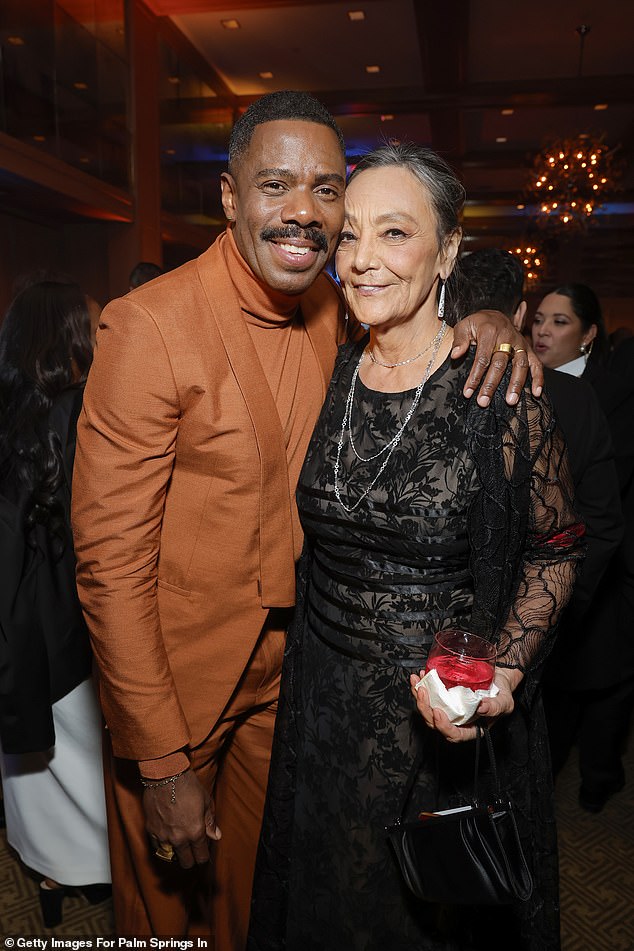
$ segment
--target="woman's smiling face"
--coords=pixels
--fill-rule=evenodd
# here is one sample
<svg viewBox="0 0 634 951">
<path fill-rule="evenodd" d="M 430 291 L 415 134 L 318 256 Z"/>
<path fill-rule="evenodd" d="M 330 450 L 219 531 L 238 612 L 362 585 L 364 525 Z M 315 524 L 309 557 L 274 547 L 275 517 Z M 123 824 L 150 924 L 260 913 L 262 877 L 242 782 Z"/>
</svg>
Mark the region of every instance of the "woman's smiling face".
<svg viewBox="0 0 634 951">
<path fill-rule="evenodd" d="M 358 320 L 372 327 L 386 328 L 426 315 L 436 315 L 436 286 L 439 275 L 444 278 L 450 273 L 458 249 L 459 235 L 452 236 L 445 251 L 440 248 L 437 231 L 437 222 L 427 189 L 408 169 L 400 166 L 386 166 L 363 171 L 349 183 L 345 196 L 345 219 L 336 257 L 336 265 L 348 306 Z"/>
</svg>

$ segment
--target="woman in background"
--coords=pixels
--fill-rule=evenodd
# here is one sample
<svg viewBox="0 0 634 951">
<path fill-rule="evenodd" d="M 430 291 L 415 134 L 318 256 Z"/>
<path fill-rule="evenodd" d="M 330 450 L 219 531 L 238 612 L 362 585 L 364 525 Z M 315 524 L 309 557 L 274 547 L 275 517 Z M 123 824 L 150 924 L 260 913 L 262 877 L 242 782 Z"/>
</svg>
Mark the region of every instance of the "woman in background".
<svg viewBox="0 0 634 951">
<path fill-rule="evenodd" d="M 613 445 L 625 525 L 624 540 L 610 562 L 583 622 L 571 629 L 567 624 L 549 665 L 545 682 L 545 699 L 555 774 L 564 764 L 574 740 L 578 740 L 581 783 L 578 795 L 581 807 L 595 814 L 625 785 L 622 752 L 634 703 L 634 638 L 631 633 L 634 604 L 634 426 L 634 367 L 619 372 L 617 356 L 613 354 L 611 366 L 606 330 L 599 301 L 590 287 L 579 283 L 563 285 L 544 297 L 537 309 L 531 329 L 534 348 L 545 366 L 580 377 L 593 387 L 608 422 Z"/>
<path fill-rule="evenodd" d="M 609 346 L 605 327 L 599 302 L 592 290 L 584 284 L 568 284 L 559 287 L 544 297 L 536 311 L 531 327 L 533 347 L 545 366 L 579 377 L 585 373 L 587 366 L 602 365 L 607 357 Z"/>
<path fill-rule="evenodd" d="M 63 898 L 69 886 L 78 887 L 91 902 L 103 901 L 108 895 L 110 878 L 101 759 L 100 714 L 91 678 L 91 651 L 75 588 L 75 564 L 69 525 L 70 491 L 75 442 L 75 426 L 92 357 L 90 316 L 85 297 L 77 285 L 47 281 L 28 286 L 13 301 L 0 328 L 0 563 L 3 579 L 0 600 L 0 760 L 8 840 L 25 864 L 41 875 L 40 902 L 46 927 L 61 923 Z"/>
</svg>

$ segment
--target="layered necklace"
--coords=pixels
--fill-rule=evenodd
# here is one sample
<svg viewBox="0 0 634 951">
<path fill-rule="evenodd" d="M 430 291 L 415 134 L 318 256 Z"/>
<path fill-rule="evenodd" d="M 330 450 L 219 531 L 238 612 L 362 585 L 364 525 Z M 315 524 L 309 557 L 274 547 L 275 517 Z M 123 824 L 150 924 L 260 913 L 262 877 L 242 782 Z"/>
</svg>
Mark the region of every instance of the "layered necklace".
<svg viewBox="0 0 634 951">
<path fill-rule="evenodd" d="M 393 363 L 384 363 L 378 360 L 374 355 L 372 350 L 368 348 L 368 354 L 373 364 L 383 367 L 391 369 L 407 365 L 418 360 L 422 356 L 435 344 L 435 339 L 426 346 L 426 347 L 414 356 L 405 360 Z"/>
<path fill-rule="evenodd" d="M 345 409 L 334 468 L 334 492 L 339 503 L 349 513 L 353 512 L 368 495 L 384 471 L 396 447 L 400 443 L 404 430 L 415 412 L 444 338 L 447 327 L 446 321 L 443 320 L 440 328 L 431 344 L 414 357 L 396 364 L 380 364 L 390 368 L 407 364 L 416 360 L 431 347 L 433 348 L 431 357 L 427 365 L 422 379 L 415 392 L 414 398 L 402 424 L 393 438 L 377 452 L 367 457 L 362 457 L 355 446 L 352 431 L 352 412 L 357 379 L 366 351 L 362 353 L 352 378 Z M 354 504 L 349 506 L 342 500 L 340 488 L 341 455 L 346 429 L 352 450 L 357 459 L 362 462 L 370 462 L 385 454 L 385 458 L 373 479 Z M 368 351 L 373 362 L 378 363 L 372 355 L 371 351 Z"/>
</svg>

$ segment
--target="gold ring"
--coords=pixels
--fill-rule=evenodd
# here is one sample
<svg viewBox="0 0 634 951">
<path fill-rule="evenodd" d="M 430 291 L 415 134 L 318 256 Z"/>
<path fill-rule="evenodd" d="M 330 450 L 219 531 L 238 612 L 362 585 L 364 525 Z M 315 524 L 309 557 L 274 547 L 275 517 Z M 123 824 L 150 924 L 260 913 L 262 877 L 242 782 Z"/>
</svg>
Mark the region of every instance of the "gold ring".
<svg viewBox="0 0 634 951">
<path fill-rule="evenodd" d="M 509 343 L 501 343 L 495 350 L 494 352 L 502 352 L 508 355 L 512 355 L 514 347 Z"/>
<path fill-rule="evenodd" d="M 164 861 L 169 862 L 173 861 L 175 857 L 175 852 L 173 846 L 169 843 L 159 843 L 159 845 L 155 852 L 156 857 Z"/>
<path fill-rule="evenodd" d="M 514 350 L 514 354 L 522 353 L 526 353 L 527 352 L 526 349 L 522 348 L 515 348 Z"/>
</svg>

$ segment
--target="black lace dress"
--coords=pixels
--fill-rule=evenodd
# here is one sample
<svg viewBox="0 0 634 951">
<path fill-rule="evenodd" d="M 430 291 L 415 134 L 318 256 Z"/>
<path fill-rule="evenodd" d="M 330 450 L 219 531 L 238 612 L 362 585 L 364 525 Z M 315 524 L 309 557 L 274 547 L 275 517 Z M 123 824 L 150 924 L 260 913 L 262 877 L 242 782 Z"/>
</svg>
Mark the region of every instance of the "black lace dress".
<svg viewBox="0 0 634 951">
<path fill-rule="evenodd" d="M 495 551 L 504 577 L 515 546 L 539 539 L 523 556 L 511 582 L 495 581 L 496 594 L 509 588 L 531 602 L 536 594 L 545 602 L 544 616 L 486 631 L 492 596 L 474 598 L 474 578 L 496 576 L 496 565 L 486 555 L 494 516 L 477 544 L 486 564 L 473 564 L 474 537 L 482 520 L 484 487 L 472 433 L 479 428 L 466 422 L 466 402 L 461 394 L 467 367 L 454 367 L 448 359 L 428 381 L 418 407 L 376 485 L 351 513 L 338 502 L 334 490 L 334 469 L 346 397 L 363 345 L 343 351 L 300 478 L 297 499 L 308 544 L 297 621 L 291 632 L 266 817 L 256 879 L 250 949 L 286 948 L 290 951 L 401 951 L 523 947 L 543 951 L 558 947 L 555 839 L 545 737 L 530 677 L 517 713 L 495 728 L 498 757 L 513 764 L 504 774 L 520 795 L 523 833 L 536 864 L 537 889 L 533 902 L 519 910 L 448 909 L 416 902 L 404 889 L 384 828 L 398 817 L 405 779 L 421 750 L 424 757 L 410 812 L 450 805 L 466 796 L 473 772 L 473 744 L 451 745 L 425 726 L 410 696 L 409 674 L 423 668 L 434 631 L 453 625 L 471 626 L 496 637 L 508 665 L 536 668 L 559 609 L 567 599 L 574 572 L 570 534 L 555 557 L 544 543 L 574 521 L 565 491 L 524 479 L 530 512 L 515 525 L 506 510 L 500 537 L 506 552 Z M 378 451 L 398 431 L 415 393 L 388 394 L 371 391 L 357 380 L 352 422 L 355 449 L 364 460 Z M 359 459 L 344 436 L 339 483 L 342 500 L 352 508 L 377 473 L 385 454 L 370 462 Z M 518 447 L 497 432 L 498 452 L 510 483 Z M 535 447 L 547 448 L 542 438 L 527 437 L 526 465 L 536 472 Z M 548 469 L 553 476 L 552 427 L 548 424 Z M 517 414 L 507 412 L 509 433 L 517 437 Z M 533 754 L 542 760 L 530 765 L 535 781 L 526 782 L 526 769 Z M 536 842 L 535 819 L 542 828 Z"/>
</svg>

